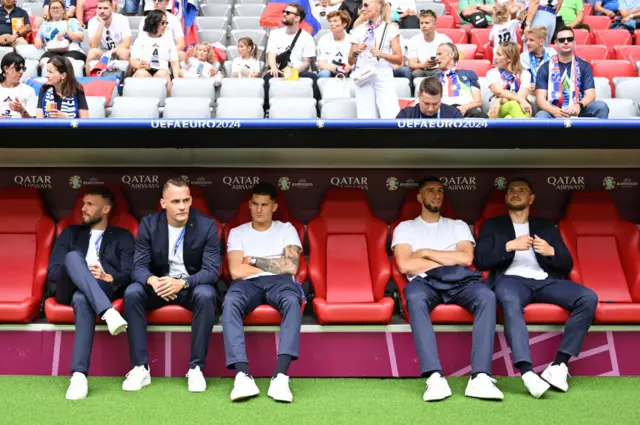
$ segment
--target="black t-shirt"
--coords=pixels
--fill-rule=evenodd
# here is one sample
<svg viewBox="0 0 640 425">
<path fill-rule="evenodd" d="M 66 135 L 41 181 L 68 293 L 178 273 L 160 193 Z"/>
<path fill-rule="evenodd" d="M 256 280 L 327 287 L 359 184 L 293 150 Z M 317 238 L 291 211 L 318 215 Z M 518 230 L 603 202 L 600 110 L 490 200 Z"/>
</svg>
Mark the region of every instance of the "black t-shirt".
<svg viewBox="0 0 640 425">
<path fill-rule="evenodd" d="M 13 22 L 13 27 L 20 28 L 20 32 L 26 25 L 30 25 L 30 21 L 28 13 L 25 10 L 18 7 L 14 7 L 12 11 L 8 13 L 4 6 L 0 6 L 0 35 L 14 34 L 14 32 L 12 29 L 12 24 Z"/>
</svg>

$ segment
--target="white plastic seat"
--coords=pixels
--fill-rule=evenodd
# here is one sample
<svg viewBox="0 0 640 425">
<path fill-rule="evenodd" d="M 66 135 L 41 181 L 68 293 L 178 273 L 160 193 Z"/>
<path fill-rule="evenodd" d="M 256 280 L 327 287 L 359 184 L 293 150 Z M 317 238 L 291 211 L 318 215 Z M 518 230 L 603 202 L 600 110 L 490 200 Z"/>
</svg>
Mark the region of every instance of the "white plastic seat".
<svg viewBox="0 0 640 425">
<path fill-rule="evenodd" d="M 325 35 L 331 32 L 330 29 L 320 29 L 314 36 L 314 37 L 316 43 Z"/>
<path fill-rule="evenodd" d="M 196 21 L 198 30 L 222 30 L 227 28 L 228 22 L 226 17 L 205 16 L 207 17 L 196 17 Z"/>
<path fill-rule="evenodd" d="M 203 0 L 199 2 L 201 5 L 212 4 L 226 4 L 230 5 L 233 4 L 233 0 Z"/>
<path fill-rule="evenodd" d="M 139 31 L 136 29 L 131 29 L 131 46 L 133 46 L 133 44 L 137 38 L 138 36 Z"/>
<path fill-rule="evenodd" d="M 252 17 L 259 18 L 262 14 L 266 6 L 262 4 L 236 4 L 233 12 L 233 16 Z"/>
<path fill-rule="evenodd" d="M 145 16 L 127 16 L 127 17 L 129 21 L 130 29 L 133 30 L 135 29 L 136 31 L 139 29 L 140 23 L 144 20 Z"/>
<path fill-rule="evenodd" d="M 631 77 L 623 79 L 614 78 L 613 80 L 615 88 L 615 98 L 623 98 L 630 99 L 636 104 L 640 103 L 640 78 Z"/>
<path fill-rule="evenodd" d="M 26 83 L 30 78 L 34 78 L 38 76 L 38 71 L 39 61 L 34 59 L 25 59 L 25 63 L 26 69 L 20 81 Z"/>
<path fill-rule="evenodd" d="M 317 119 L 316 101 L 312 98 L 298 98 L 270 98 L 270 104 L 269 117 L 272 119 Z"/>
<path fill-rule="evenodd" d="M 594 82 L 596 94 L 596 99 L 599 100 L 607 99 L 612 97 L 612 93 L 610 83 L 608 78 L 602 77 L 594 77 Z"/>
<path fill-rule="evenodd" d="M 166 98 L 167 81 L 163 78 L 135 78 L 129 77 L 124 80 L 123 97 L 149 97 L 158 99 L 159 106 L 163 106 Z"/>
<path fill-rule="evenodd" d="M 177 78 L 172 81 L 171 98 L 181 97 L 194 98 L 204 98 L 209 99 L 212 104 L 215 100 L 215 88 L 213 79 L 203 78 Z"/>
<path fill-rule="evenodd" d="M 203 97 L 171 97 L 166 99 L 165 106 L 163 110 L 163 118 L 181 119 L 181 118 L 204 119 L 211 119 L 211 99 Z"/>
<path fill-rule="evenodd" d="M 266 4 L 267 2 L 267 0 L 235 0 L 235 3 L 238 4 Z"/>
<path fill-rule="evenodd" d="M 203 16 L 222 17 L 229 19 L 231 14 L 231 5 L 227 4 L 205 4 L 200 7 Z"/>
<path fill-rule="evenodd" d="M 238 40 L 242 38 L 247 37 L 251 38 L 256 45 L 263 45 L 266 39 L 266 31 L 261 29 L 250 29 L 246 30 L 230 30 L 230 42 L 234 45 L 238 45 Z"/>
<path fill-rule="evenodd" d="M 609 107 L 609 118 L 634 118 L 638 116 L 638 108 L 631 99 L 626 99 L 615 98 L 611 99 L 599 99 L 606 102 Z"/>
<path fill-rule="evenodd" d="M 488 113 L 490 106 L 491 101 L 490 100 L 492 95 L 493 95 L 489 87 L 488 80 L 484 77 L 479 77 L 478 81 L 481 89 L 482 103 L 482 110 L 486 113 Z M 415 79 L 414 82 L 415 83 L 417 79 Z M 413 86 L 416 87 L 418 86 Z"/>
<path fill-rule="evenodd" d="M 243 30 L 262 29 L 259 20 L 254 17 L 246 17 L 236 16 L 232 18 L 232 30 Z"/>
<path fill-rule="evenodd" d="M 87 96 L 86 98 L 89 109 L 89 118 L 105 118 L 105 114 L 106 100 L 103 96 Z"/>
<path fill-rule="evenodd" d="M 220 119 L 264 119 L 263 99 L 257 98 L 250 99 L 246 98 L 219 98 L 216 110 L 216 117 Z"/>
<path fill-rule="evenodd" d="M 15 50 L 11 47 L 0 46 L 0 60 L 7 54 L 12 52 Z"/>
<path fill-rule="evenodd" d="M 408 78 L 399 77 L 394 79 L 394 83 L 396 91 L 398 98 L 411 98 L 411 91 Z"/>
<path fill-rule="evenodd" d="M 287 81 L 280 79 L 271 79 L 269 85 L 269 99 L 280 97 L 285 98 L 308 98 L 313 96 L 312 80 L 303 78 L 297 81 Z M 305 80 L 309 80 L 311 83 L 304 81 Z"/>
<path fill-rule="evenodd" d="M 326 119 L 357 119 L 357 105 L 355 99 L 334 99 L 324 104 L 321 109 L 321 118 Z"/>
<path fill-rule="evenodd" d="M 111 118 L 126 118 L 149 119 L 155 119 L 159 118 L 159 110 L 158 112 L 159 103 L 157 98 L 143 97 L 119 97 L 114 100 L 114 104 L 111 110 Z"/>
<path fill-rule="evenodd" d="M 239 56 L 237 45 L 232 45 L 234 46 L 228 46 L 227 49 L 228 56 L 227 59 L 228 60 L 232 61 Z M 258 49 L 258 60 L 264 61 L 265 53 L 265 48 L 259 44 Z"/>
<path fill-rule="evenodd" d="M 403 39 L 407 41 L 407 44 L 410 39 L 419 34 L 422 32 L 418 29 L 400 29 L 399 32 Z"/>
<path fill-rule="evenodd" d="M 36 16 L 45 18 L 44 17 L 44 7 L 40 5 L 33 3 L 29 3 L 27 4 L 23 4 L 22 8 L 27 11 L 30 15 Z"/>
<path fill-rule="evenodd" d="M 37 49 L 34 45 L 28 44 L 23 45 L 18 45 L 16 48 L 16 52 L 26 59 L 33 59 L 39 61 L 44 53 L 45 53 L 45 49 Z"/>
<path fill-rule="evenodd" d="M 219 94 L 221 98 L 234 98 L 249 97 L 264 98 L 264 80 L 260 78 L 251 79 L 245 78 L 224 78 L 222 80 Z"/>
<path fill-rule="evenodd" d="M 341 85 L 345 83 L 337 78 L 318 78 L 317 81 L 318 87 L 322 98 L 325 99 L 325 90 L 332 90 L 332 86 L 337 85 Z M 348 84 L 350 91 L 350 97 L 355 97 L 355 84 L 351 78 L 347 78 L 343 80 Z"/>
<path fill-rule="evenodd" d="M 424 2 L 418 1 L 416 3 L 417 12 L 419 13 L 419 11 L 424 10 L 431 10 L 438 16 L 444 15 L 446 7 L 443 3 L 428 2 Z"/>
<path fill-rule="evenodd" d="M 198 37 L 201 42 L 206 42 L 210 44 L 219 43 L 226 44 L 227 32 L 225 28 L 224 30 L 202 30 L 198 31 Z"/>
</svg>

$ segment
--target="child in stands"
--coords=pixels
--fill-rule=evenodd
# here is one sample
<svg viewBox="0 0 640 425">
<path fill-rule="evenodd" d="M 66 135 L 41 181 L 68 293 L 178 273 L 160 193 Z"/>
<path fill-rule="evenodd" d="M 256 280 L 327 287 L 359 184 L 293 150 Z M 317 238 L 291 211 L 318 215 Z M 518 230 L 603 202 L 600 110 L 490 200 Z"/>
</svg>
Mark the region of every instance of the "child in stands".
<svg viewBox="0 0 640 425">
<path fill-rule="evenodd" d="M 505 5 L 501 5 L 496 8 L 493 15 L 494 24 L 489 35 L 489 44 L 493 47 L 494 59 L 495 57 L 499 46 L 505 43 L 512 42 L 516 42 L 517 38 L 517 29 L 520 25 L 520 21 L 511 18 L 511 14 Z"/>
<path fill-rule="evenodd" d="M 257 59 L 258 49 L 252 39 L 248 37 L 245 37 L 238 40 L 238 51 L 240 56 L 232 61 L 232 76 L 235 78 L 255 78 L 259 76 L 260 69 L 260 65 Z"/>
<path fill-rule="evenodd" d="M 220 63 L 213 60 L 213 53 L 212 48 L 208 43 L 202 42 L 195 46 L 193 56 L 188 55 L 182 66 L 184 73 L 184 78 L 209 78 L 214 80 L 217 87 L 221 84 L 222 76 L 220 69 Z"/>
</svg>

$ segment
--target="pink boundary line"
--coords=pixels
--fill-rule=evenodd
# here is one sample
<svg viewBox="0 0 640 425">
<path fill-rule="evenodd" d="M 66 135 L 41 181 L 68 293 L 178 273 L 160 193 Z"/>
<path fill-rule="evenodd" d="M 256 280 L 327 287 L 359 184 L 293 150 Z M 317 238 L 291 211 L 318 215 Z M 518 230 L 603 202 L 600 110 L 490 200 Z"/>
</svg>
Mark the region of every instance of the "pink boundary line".
<svg viewBox="0 0 640 425">
<path fill-rule="evenodd" d="M 392 332 L 385 332 L 385 336 L 387 347 L 389 359 L 392 375 L 394 377 L 399 377 L 398 367 L 395 352 L 395 348 L 393 340 Z"/>
<path fill-rule="evenodd" d="M 277 356 L 279 352 L 279 337 L 280 333 L 281 332 L 277 331 L 275 332 L 274 333 L 275 342 L 276 356 Z"/>
<path fill-rule="evenodd" d="M 165 377 L 171 377 L 172 367 L 171 369 L 172 359 L 172 339 L 171 332 L 164 332 L 165 363 Z"/>
<path fill-rule="evenodd" d="M 60 357 L 61 347 L 61 331 L 55 331 L 54 338 L 54 345 L 52 365 L 52 371 L 51 376 L 58 376 L 59 372 Z"/>
<path fill-rule="evenodd" d="M 608 331 L 606 333 L 607 340 L 607 344 L 609 348 L 610 358 L 611 358 L 612 370 L 613 376 L 620 376 L 619 363 L 618 365 L 617 353 L 613 333 L 614 332 Z"/>
</svg>

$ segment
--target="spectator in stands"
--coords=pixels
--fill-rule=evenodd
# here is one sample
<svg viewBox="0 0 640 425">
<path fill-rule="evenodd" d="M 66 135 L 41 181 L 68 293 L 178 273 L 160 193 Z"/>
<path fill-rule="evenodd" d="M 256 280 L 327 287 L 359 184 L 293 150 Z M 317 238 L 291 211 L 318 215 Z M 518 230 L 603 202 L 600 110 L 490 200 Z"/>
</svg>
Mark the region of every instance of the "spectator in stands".
<svg viewBox="0 0 640 425">
<path fill-rule="evenodd" d="M 607 16 L 612 19 L 616 18 L 619 10 L 619 4 L 618 0 L 606 0 L 600 1 L 595 2 L 594 11 L 598 15 L 603 15 Z"/>
<path fill-rule="evenodd" d="M 227 368 L 236 370 L 236 376 L 230 399 L 234 401 L 256 396 L 259 390 L 249 372 L 244 338 L 243 317 L 265 302 L 282 313 L 278 350 L 278 359 L 267 395 L 277 401 L 292 402 L 293 396 L 289 387 L 288 369 L 291 362 L 299 357 L 299 342 L 302 316 L 301 307 L 303 300 L 302 288 L 296 280 L 302 248 L 296 229 L 289 223 L 273 221 L 272 217 L 278 206 L 276 199 L 276 188 L 268 183 L 259 183 L 252 188 L 249 206 L 252 221 L 230 230 L 227 246 L 227 258 L 230 272 L 233 282 L 224 299 L 222 317 L 223 333 Z"/>
<path fill-rule="evenodd" d="M 144 4 L 144 7 L 143 12 L 146 17 L 150 11 L 155 9 L 158 7 L 155 7 L 158 2 L 157 0 L 143 0 Z M 171 12 L 173 8 L 174 0 L 169 0 L 167 1 L 166 2 L 166 6 L 164 10 L 168 13 L 172 13 Z M 137 14 L 138 9 L 136 4 L 136 10 L 134 14 Z M 125 0 L 125 8 L 126 6 L 126 2 L 129 0 Z M 203 2 L 202 2 L 199 4 L 207 4 Z M 137 0 L 138 2 L 141 0 Z"/>
<path fill-rule="evenodd" d="M 552 47 L 546 47 L 544 45 L 547 35 L 547 28 L 543 26 L 537 26 L 528 29 L 525 33 L 525 43 L 527 46 L 527 51 L 520 55 L 520 60 L 523 68 L 531 73 L 531 91 L 534 93 L 537 74 L 538 70 L 542 65 L 550 60 L 556 54 L 556 50 Z"/>
<path fill-rule="evenodd" d="M 542 65 L 538 70 L 536 80 L 536 97 L 538 106 L 540 110 L 536 115 L 537 118 L 552 118 L 593 117 L 603 119 L 608 118 L 609 109 L 606 103 L 595 100 L 595 82 L 590 64 L 574 55 L 575 43 L 575 37 L 572 29 L 567 27 L 558 32 L 556 48 L 558 54 Z"/>
<path fill-rule="evenodd" d="M 235 58 L 232 63 L 232 77 L 237 78 L 258 78 L 260 71 L 260 64 L 257 59 L 258 55 L 258 48 L 250 37 L 243 37 L 238 40 L 238 51 L 239 57 Z"/>
<path fill-rule="evenodd" d="M 25 59 L 17 53 L 11 52 L 4 55 L 0 63 L 0 118 L 34 118 L 36 113 L 37 96 L 33 88 L 27 84 L 21 83 L 21 79 L 26 69 L 25 63 Z"/>
<path fill-rule="evenodd" d="M 343 10 L 329 12 L 327 18 L 330 26 L 331 32 L 322 36 L 318 42 L 317 52 L 318 66 L 320 70 L 318 74 L 318 78 L 326 78 L 333 77 L 339 74 L 346 77 L 351 71 L 353 66 L 348 63 L 348 59 L 352 43 L 352 36 L 345 31 L 346 27 L 350 24 L 350 16 Z"/>
<path fill-rule="evenodd" d="M 583 24 L 584 16 L 584 4 L 583 0 L 563 0 L 557 17 L 556 26 L 556 32 L 561 28 L 566 26 L 577 29 L 580 28 L 584 28 L 589 29 L 589 27 Z M 617 4 L 617 0 L 613 0 L 615 1 Z M 597 2 L 596 7 L 597 9 Z"/>
<path fill-rule="evenodd" d="M 146 36 L 138 37 L 133 46 L 130 60 L 134 78 L 163 78 L 167 80 L 167 96 L 170 96 L 172 83 L 171 82 L 172 78 L 182 77 L 178 53 L 175 44 L 172 38 L 163 36 L 167 30 L 168 21 L 166 17 L 170 15 L 163 11 L 157 9 L 150 12 L 145 19 L 144 31 Z"/>
<path fill-rule="evenodd" d="M 436 57 L 436 53 L 439 46 L 444 43 L 452 43 L 451 39 L 447 36 L 436 31 L 437 15 L 431 10 L 421 10 L 419 19 L 421 34 L 412 37 L 409 43 L 408 64 L 414 78 L 426 77 L 438 75 L 440 71 Z"/>
<path fill-rule="evenodd" d="M 321 18 L 329 19 L 328 15 L 332 12 L 337 11 L 340 7 L 342 0 L 338 1 L 332 0 L 321 0 L 316 2 L 315 3 L 315 7 L 318 14 Z"/>
<path fill-rule="evenodd" d="M 352 77 L 356 79 L 355 95 L 357 104 L 357 118 L 374 118 L 392 119 L 396 117 L 399 111 L 399 106 L 393 78 L 393 65 L 403 65 L 403 59 L 402 48 L 400 44 L 399 30 L 395 26 L 390 24 L 390 6 L 385 4 L 383 0 L 368 0 L 363 5 L 363 15 L 368 21 L 352 31 L 354 39 L 349 57 L 349 64 L 355 65 Z"/>
<path fill-rule="evenodd" d="M 635 30 L 640 28 L 640 0 L 619 0 L 619 13 L 622 18 L 621 23 L 626 27 L 631 30 Z"/>
<path fill-rule="evenodd" d="M 85 28 L 87 27 L 90 20 L 94 18 L 97 14 L 97 9 L 99 0 L 77 0 L 77 9 L 76 16 L 78 20 L 82 23 Z M 112 12 L 116 12 L 118 4 L 116 0 L 112 0 L 111 4 Z"/>
<path fill-rule="evenodd" d="M 64 0 L 66 11 L 67 19 L 76 18 L 77 0 Z M 47 20 L 50 19 L 49 6 L 50 0 L 44 0 L 43 7 L 44 5 L 44 15 Z"/>
<path fill-rule="evenodd" d="M 530 118 L 532 111 L 532 107 L 527 98 L 530 92 L 531 84 L 531 75 L 528 71 L 524 70 L 520 61 L 520 49 L 517 43 L 513 42 L 509 42 L 499 46 L 495 58 L 495 68 L 493 68 L 486 74 L 490 89 L 493 94 L 490 110 L 488 114 L 490 118 Z"/>
<path fill-rule="evenodd" d="M 570 357 L 579 355 L 581 343 L 593 320 L 598 301 L 597 295 L 591 289 L 565 279 L 573 267 L 571 255 L 564 243 L 560 234 L 551 221 L 531 216 L 530 209 L 535 197 L 531 183 L 522 177 L 510 181 L 507 187 L 505 199 L 509 214 L 488 219 L 481 227 L 475 252 L 475 265 L 480 270 L 490 270 L 491 274 L 486 283 L 490 288 L 494 288 L 497 300 L 504 314 L 505 334 L 513 355 L 514 365 L 520 370 L 525 386 L 533 397 L 538 398 L 549 388 L 549 384 L 562 391 L 567 391 L 568 364 Z M 533 371 L 529 345 L 528 331 L 524 318 L 524 307 L 531 303 L 547 303 L 561 306 L 570 312 L 559 350 L 554 361 L 542 374 L 542 379 Z"/>
<path fill-rule="evenodd" d="M 31 26 L 28 13 L 23 9 L 16 6 L 16 0 L 3 0 L 0 9 L 0 46 L 8 46 L 14 48 L 19 45 L 27 44 L 25 38 L 31 31 Z"/>
<path fill-rule="evenodd" d="M 220 249 L 217 223 L 211 218 L 191 208 L 192 199 L 187 181 L 182 178 L 173 178 L 164 183 L 161 201 L 162 210 L 148 215 L 142 219 L 136 241 L 132 277 L 133 283 L 126 288 L 124 296 L 124 314 L 129 326 L 127 333 L 131 362 L 134 367 L 127 375 L 122 387 L 123 391 L 137 391 L 151 383 L 147 345 L 147 312 L 168 305 L 179 305 L 193 312 L 191 351 L 191 357 L 189 361 L 188 388 L 189 392 L 202 392 L 207 389 L 203 373 L 209 342 L 215 319 L 216 291 L 213 286 L 218 281 L 220 265 Z"/>
<path fill-rule="evenodd" d="M 461 20 L 461 27 L 470 24 L 474 27 L 479 28 L 486 28 L 493 23 L 492 16 L 496 3 L 495 0 L 459 0 L 458 6 L 458 10 Z"/>
<path fill-rule="evenodd" d="M 491 377 L 491 370 L 496 319 L 496 297 L 483 282 L 479 272 L 466 268 L 473 264 L 474 239 L 466 222 L 442 217 L 441 212 L 445 188 L 437 177 L 428 177 L 419 182 L 417 199 L 422 206 L 421 213 L 417 218 L 400 223 L 395 230 L 391 246 L 399 271 L 405 274 L 410 283 L 403 289 L 412 332 L 419 359 L 421 376 L 427 378 L 427 387 L 423 397 L 424 401 L 439 401 L 452 395 L 451 390 L 446 380 L 439 360 L 435 334 L 429 314 L 438 304 L 449 304 L 460 305 L 474 315 L 471 360 L 471 376 L 464 395 L 475 398 L 501 400 L 505 397 L 495 385 L 496 380 Z M 440 86 L 436 78 L 426 78 L 435 82 L 434 87 Z"/>
<path fill-rule="evenodd" d="M 459 52 L 456 46 L 452 43 L 444 43 L 439 46 L 437 52 L 437 59 L 441 72 L 438 77 L 442 85 L 443 91 L 442 102 L 457 108 L 465 118 L 488 118 L 488 116 L 482 109 L 482 96 L 477 74 L 471 70 L 466 70 L 458 69 Z"/>
<path fill-rule="evenodd" d="M 391 10 L 398 14 L 398 20 L 400 28 L 405 29 L 417 29 L 421 27 L 418 16 L 416 4 L 415 0 L 390 0 Z M 396 19 L 391 18 L 392 20 Z"/>
<path fill-rule="evenodd" d="M 37 104 L 36 118 L 57 118 L 64 119 L 89 118 L 89 112 L 86 97 L 83 89 L 76 79 L 73 67 L 69 59 L 61 56 L 54 56 L 47 64 L 47 77 L 48 83 L 42 86 L 39 93 Z M 52 7 L 56 6 L 52 1 Z"/>
<path fill-rule="evenodd" d="M 64 57 L 84 62 L 86 61 L 86 56 L 83 52 L 80 44 L 84 39 L 84 34 L 80 22 L 76 19 L 67 17 L 65 6 L 62 0 L 51 0 L 49 5 L 50 19 L 41 25 L 35 39 L 34 43 L 36 48 L 40 49 L 44 48 L 46 51 L 42 56 L 40 60 L 40 68 L 44 68 L 50 58 L 60 55 Z"/>
<path fill-rule="evenodd" d="M 539 26 L 543 26 L 547 28 L 547 37 L 545 41 L 545 46 L 548 46 L 551 42 L 556 26 L 556 16 L 562 4 L 563 0 L 530 0 L 528 8 L 528 12 L 525 21 L 525 32 L 529 27 Z"/>
<path fill-rule="evenodd" d="M 405 107 L 400 111 L 396 117 L 398 119 L 440 119 L 463 118 L 461 111 L 458 108 L 442 103 L 442 97 L 443 87 L 441 82 L 436 77 L 426 77 L 421 82 L 419 88 L 419 101 L 417 105 Z"/>
<path fill-rule="evenodd" d="M 111 5 L 111 0 L 98 0 L 97 15 L 89 21 L 88 27 L 89 45 L 91 49 L 87 54 L 86 75 L 90 75 L 90 62 L 94 60 L 99 60 L 105 52 L 111 51 L 111 57 L 121 60 L 129 61 L 131 54 L 131 33 L 129 21 L 125 16 L 113 12 Z"/>
<path fill-rule="evenodd" d="M 517 42 L 517 29 L 520 25 L 520 21 L 516 19 L 511 19 L 511 14 L 505 5 L 500 5 L 496 7 L 493 16 L 494 24 L 491 29 L 489 36 L 489 43 L 493 48 L 494 61 L 499 46 L 510 41 Z"/>
<path fill-rule="evenodd" d="M 153 3 L 153 10 L 158 10 L 166 12 L 166 17 L 167 25 L 163 37 L 173 41 L 175 44 L 178 54 L 180 63 L 186 60 L 185 46 L 186 47 L 182 23 L 180 19 L 169 11 L 171 0 L 155 0 Z M 151 10 L 147 11 L 145 9 L 145 18 L 141 20 L 138 30 L 140 35 L 147 30 L 143 29 L 147 20 Z"/>
<path fill-rule="evenodd" d="M 83 198 L 82 215 L 82 224 L 66 227 L 57 239 L 51 254 L 48 270 L 48 279 L 56 283 L 56 299 L 60 304 L 72 305 L 75 319 L 75 333 L 71 364 L 72 375 L 66 395 L 66 400 L 77 400 L 86 398 L 88 391 L 88 375 L 97 315 L 105 321 L 111 335 L 117 335 L 127 329 L 127 323 L 112 305 L 112 300 L 121 297 L 125 288 L 130 282 L 134 250 L 134 239 L 130 232 L 122 228 L 109 225 L 109 218 L 115 202 L 113 193 L 105 187 L 95 186 L 89 188 Z"/>
<path fill-rule="evenodd" d="M 198 43 L 193 49 L 193 56 L 188 55 L 182 66 L 184 78 L 208 78 L 213 80 L 216 86 L 220 86 L 222 79 L 222 74 L 220 70 L 221 63 L 213 60 L 213 51 L 211 46 L 207 43 Z"/>
</svg>

